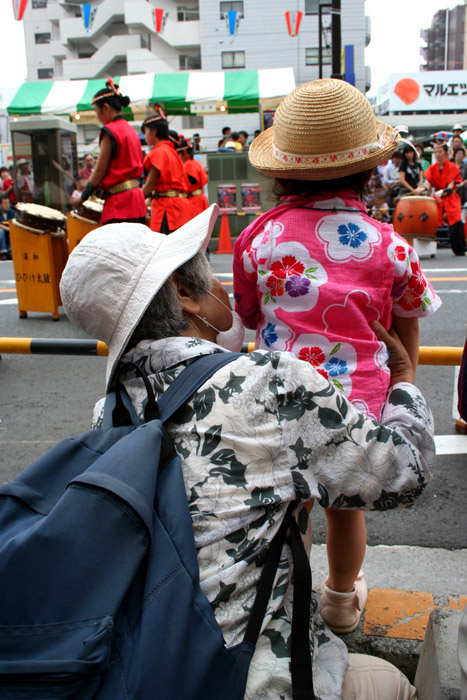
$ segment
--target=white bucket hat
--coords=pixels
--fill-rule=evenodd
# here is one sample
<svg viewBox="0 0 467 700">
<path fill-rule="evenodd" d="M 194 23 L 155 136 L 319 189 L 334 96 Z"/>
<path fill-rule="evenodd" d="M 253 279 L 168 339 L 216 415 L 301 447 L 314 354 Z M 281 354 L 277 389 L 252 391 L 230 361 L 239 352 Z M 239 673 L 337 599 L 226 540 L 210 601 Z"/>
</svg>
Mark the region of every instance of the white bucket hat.
<svg viewBox="0 0 467 700">
<path fill-rule="evenodd" d="M 114 371 L 133 332 L 156 293 L 175 270 L 201 250 L 206 250 L 219 210 L 217 204 L 212 206 L 169 235 L 154 232 L 143 224 L 131 223 L 120 223 L 105 225 L 89 233 L 71 253 L 61 279 L 60 290 L 64 310 L 70 320 L 92 337 L 104 341 L 109 348 L 106 372 L 106 391 L 110 386 Z"/>
</svg>

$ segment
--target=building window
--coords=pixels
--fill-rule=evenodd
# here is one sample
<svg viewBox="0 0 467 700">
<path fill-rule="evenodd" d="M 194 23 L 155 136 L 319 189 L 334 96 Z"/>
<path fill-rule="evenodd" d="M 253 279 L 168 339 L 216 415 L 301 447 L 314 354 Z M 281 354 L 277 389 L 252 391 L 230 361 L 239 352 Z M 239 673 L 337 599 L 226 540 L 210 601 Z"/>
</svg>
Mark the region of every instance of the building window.
<svg viewBox="0 0 467 700">
<path fill-rule="evenodd" d="M 194 55 L 179 55 L 179 70 L 197 70 L 201 69 L 201 54 L 196 54 Z"/>
<path fill-rule="evenodd" d="M 32 9 L 37 9 L 46 8 L 47 6 L 48 0 L 32 0 Z"/>
<path fill-rule="evenodd" d="M 90 58 L 94 55 L 95 51 L 96 50 L 90 49 L 83 49 L 79 51 L 78 52 L 78 59 L 86 59 Z"/>
<path fill-rule="evenodd" d="M 238 18 L 244 18 L 244 4 L 243 0 L 238 1 L 232 1 L 234 2 L 222 1 L 220 3 L 220 18 L 221 20 L 226 18 L 229 11 L 237 11 L 238 15 L 237 14 Z"/>
<path fill-rule="evenodd" d="M 230 69 L 245 68 L 245 51 L 232 51 L 230 52 L 222 52 L 222 69 Z"/>
<path fill-rule="evenodd" d="M 197 8 L 181 7 L 177 7 L 177 21 L 181 22 L 184 21 L 199 21 L 199 9 Z"/>
<path fill-rule="evenodd" d="M 182 129 L 204 129 L 204 119 L 202 116 L 194 115 L 182 115 Z"/>
<path fill-rule="evenodd" d="M 37 33 L 33 36 L 35 36 L 35 44 L 49 44 L 51 39 L 51 33 L 47 32 L 45 33 Z"/>
<path fill-rule="evenodd" d="M 52 68 L 39 68 L 37 72 L 38 78 L 39 79 L 49 79 L 53 78 L 54 74 L 54 69 Z"/>
<path fill-rule="evenodd" d="M 331 4 L 331 0 L 305 0 L 305 15 L 318 15 L 318 6 L 325 4 Z M 330 13 L 332 7 L 327 7 L 322 11 L 325 13 Z"/>
<path fill-rule="evenodd" d="M 311 48 L 306 48 L 306 62 L 305 60 L 306 66 L 319 65 L 319 47 L 313 47 Z M 324 65 L 328 64 L 329 66 L 331 63 L 332 56 L 330 47 L 322 47 L 322 64 Z"/>
</svg>

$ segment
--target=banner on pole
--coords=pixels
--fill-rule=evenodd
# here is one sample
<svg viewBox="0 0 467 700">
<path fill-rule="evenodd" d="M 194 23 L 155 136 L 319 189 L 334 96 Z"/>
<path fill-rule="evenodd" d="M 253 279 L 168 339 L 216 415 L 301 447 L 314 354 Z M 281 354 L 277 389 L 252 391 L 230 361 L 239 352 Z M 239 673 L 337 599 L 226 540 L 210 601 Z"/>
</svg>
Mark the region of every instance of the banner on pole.
<svg viewBox="0 0 467 700">
<path fill-rule="evenodd" d="M 291 37 L 294 37 L 298 35 L 299 29 L 303 14 L 303 12 L 299 11 L 286 11 L 285 14 L 286 21 L 288 32 Z"/>
<path fill-rule="evenodd" d="M 20 21 L 22 20 L 27 4 L 27 0 L 12 0 L 14 16 L 15 20 Z"/>
</svg>

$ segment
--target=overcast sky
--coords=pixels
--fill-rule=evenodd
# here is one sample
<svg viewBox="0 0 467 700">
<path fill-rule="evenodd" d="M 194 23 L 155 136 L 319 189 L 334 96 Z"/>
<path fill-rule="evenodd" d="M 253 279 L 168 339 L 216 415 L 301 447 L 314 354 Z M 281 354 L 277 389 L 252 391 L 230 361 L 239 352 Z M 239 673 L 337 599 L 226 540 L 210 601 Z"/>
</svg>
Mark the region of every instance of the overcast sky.
<svg viewBox="0 0 467 700">
<path fill-rule="evenodd" d="M 366 14 L 371 17 L 372 29 L 372 40 L 366 51 L 366 64 L 370 66 L 372 71 L 372 88 L 369 94 L 376 94 L 378 86 L 389 72 L 414 72 L 419 70 L 420 60 L 420 29 L 429 27 L 433 15 L 437 10 L 462 4 L 462 0 L 393 0 L 386 2 L 379 0 L 366 0 Z M 22 23 L 14 20 L 11 0 L 0 0 L 0 18 L 2 57 L 2 69 L 0 79 L 0 95 L 2 88 L 17 88 L 26 77 L 26 61 Z"/>
</svg>

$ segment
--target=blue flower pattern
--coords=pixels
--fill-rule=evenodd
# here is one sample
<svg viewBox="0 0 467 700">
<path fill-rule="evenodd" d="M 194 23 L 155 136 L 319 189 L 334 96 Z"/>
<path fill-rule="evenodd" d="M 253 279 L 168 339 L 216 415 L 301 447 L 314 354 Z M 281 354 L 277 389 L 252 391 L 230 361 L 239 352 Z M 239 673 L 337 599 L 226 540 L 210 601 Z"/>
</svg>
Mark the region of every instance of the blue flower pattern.
<svg viewBox="0 0 467 700">
<path fill-rule="evenodd" d="M 325 364 L 325 368 L 329 375 L 333 377 L 339 376 L 339 375 L 347 373 L 348 369 L 346 361 L 340 359 L 336 357 L 334 357 L 329 360 L 329 362 Z"/>
<path fill-rule="evenodd" d="M 367 235 L 357 224 L 350 222 L 346 224 L 342 224 L 338 226 L 339 240 L 342 245 L 350 246 L 352 248 L 358 248 L 367 239 Z"/>
<path fill-rule="evenodd" d="M 274 344 L 278 340 L 278 336 L 276 332 L 275 333 L 276 327 L 273 323 L 268 323 L 266 327 L 261 331 L 261 335 L 265 344 L 269 347 Z"/>
</svg>

